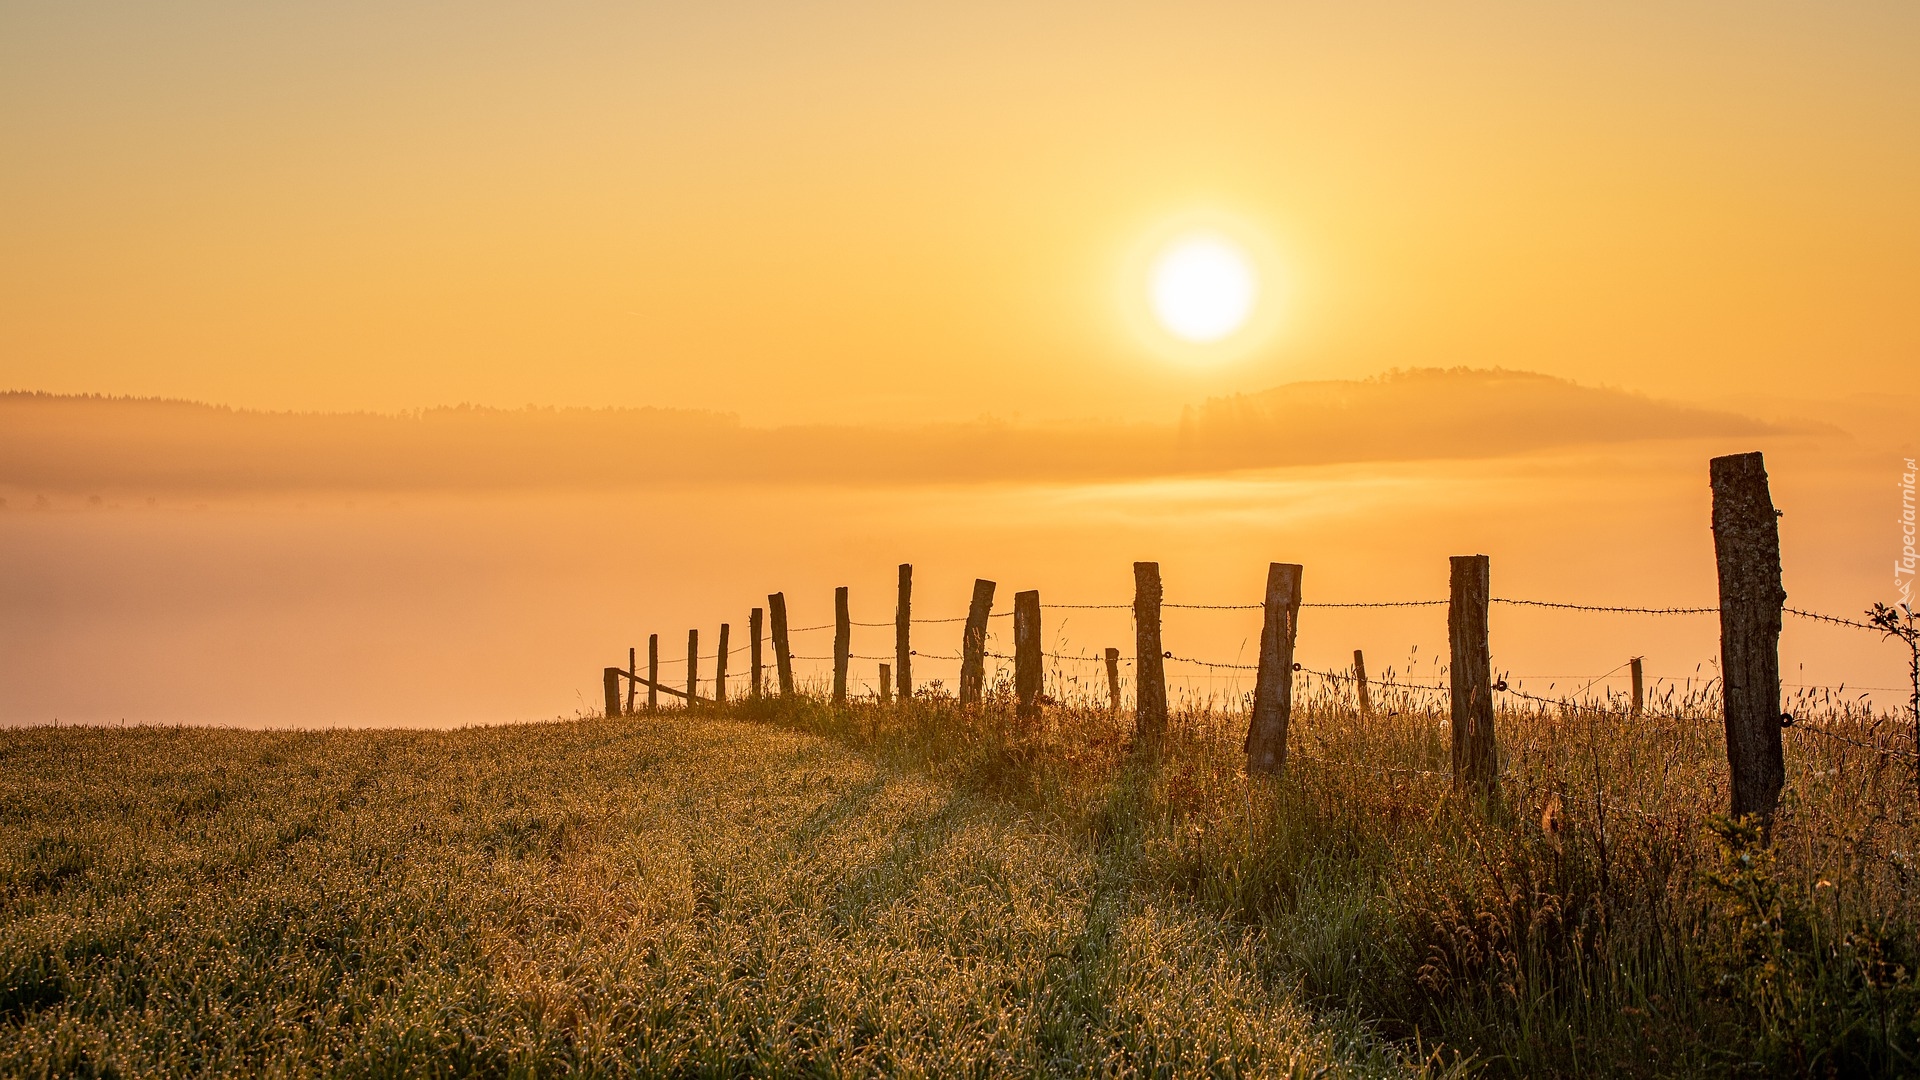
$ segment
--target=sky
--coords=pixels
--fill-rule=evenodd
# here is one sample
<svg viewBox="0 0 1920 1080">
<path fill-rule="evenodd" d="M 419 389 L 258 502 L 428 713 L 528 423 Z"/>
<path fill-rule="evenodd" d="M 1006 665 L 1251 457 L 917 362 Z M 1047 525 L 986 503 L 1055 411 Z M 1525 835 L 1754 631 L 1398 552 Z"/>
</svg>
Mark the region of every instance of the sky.
<svg viewBox="0 0 1920 1080">
<path fill-rule="evenodd" d="M 704 3 L 700 4 L 302 3 L 61 4 L 0 2 L 0 389 L 156 395 L 267 409 L 392 411 L 448 404 L 665 406 L 730 411 L 753 423 L 942 421 L 975 417 L 1165 419 L 1183 403 L 1305 379 L 1365 377 L 1394 367 L 1505 366 L 1684 400 L 1903 392 L 1920 342 L 1920 75 L 1920 8 L 1905 2 L 1594 4 Z M 1143 251 L 1196 224 L 1230 233 L 1251 253 L 1262 283 L 1260 333 L 1218 351 L 1169 350 L 1140 327 Z"/>
</svg>

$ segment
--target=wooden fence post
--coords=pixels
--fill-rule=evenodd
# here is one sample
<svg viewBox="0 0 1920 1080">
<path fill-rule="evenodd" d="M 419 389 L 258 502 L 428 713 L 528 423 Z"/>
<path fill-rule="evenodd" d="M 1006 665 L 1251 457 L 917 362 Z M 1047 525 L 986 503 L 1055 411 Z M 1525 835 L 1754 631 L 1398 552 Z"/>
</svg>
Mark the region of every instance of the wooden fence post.
<svg viewBox="0 0 1920 1080">
<path fill-rule="evenodd" d="M 763 628 L 763 608 L 755 607 L 750 610 L 749 626 L 750 640 L 750 661 L 751 673 L 750 696 L 755 699 L 763 697 L 763 657 L 762 650 Z"/>
<path fill-rule="evenodd" d="M 1631 716 L 1639 719 L 1644 714 L 1644 688 L 1642 658 L 1637 656 L 1630 659 L 1631 705 Z"/>
<path fill-rule="evenodd" d="M 1284 769 L 1288 726 L 1290 718 L 1293 669 L 1303 568 L 1297 564 L 1272 563 L 1269 570 L 1264 601 L 1264 619 L 1252 713 L 1245 747 L 1249 771 L 1277 775 Z"/>
<path fill-rule="evenodd" d="M 621 702 L 619 684 L 621 670 L 616 667 L 603 668 L 603 686 L 605 701 L 605 715 L 609 718 L 618 718 L 621 714 Z"/>
<path fill-rule="evenodd" d="M 649 669 L 647 700 L 647 708 L 650 713 L 657 711 L 659 670 L 659 638 L 657 634 L 651 634 L 649 638 Z"/>
<path fill-rule="evenodd" d="M 837 707 L 846 705 L 848 672 L 850 656 L 850 618 L 847 586 L 835 588 L 835 621 L 833 702 Z"/>
<path fill-rule="evenodd" d="M 1014 611 L 1015 665 L 1015 684 L 1018 716 L 1029 718 L 1037 716 L 1043 682 L 1040 594 L 1036 589 L 1016 593 Z"/>
<path fill-rule="evenodd" d="M 1353 669 L 1359 709 L 1362 718 L 1372 718 L 1373 710 L 1364 658 L 1362 650 L 1356 649 L 1354 653 Z"/>
<path fill-rule="evenodd" d="M 635 710 L 635 700 L 638 688 L 638 684 L 635 678 L 637 674 L 637 650 L 634 646 L 629 648 L 628 682 L 623 714 L 631 716 Z"/>
<path fill-rule="evenodd" d="M 963 634 L 962 665 L 960 674 L 959 701 L 962 706 L 977 705 L 982 697 L 984 682 L 985 641 L 996 583 L 985 579 L 976 579 Z"/>
<path fill-rule="evenodd" d="M 879 666 L 879 699 L 882 705 L 889 704 L 892 699 L 892 672 L 889 664 L 882 662 Z"/>
<path fill-rule="evenodd" d="M 1777 519 L 1761 454 L 1757 452 L 1711 459 L 1712 516 L 1720 601 L 1724 722 L 1731 777 L 1731 813 L 1771 819 L 1784 783 L 1778 649 L 1784 599 Z"/>
<path fill-rule="evenodd" d="M 911 650 L 911 612 L 912 566 L 906 562 L 898 566 L 898 591 L 895 626 L 896 636 L 894 670 L 896 674 L 899 696 L 902 701 L 910 701 L 912 697 Z"/>
<path fill-rule="evenodd" d="M 730 624 L 721 623 L 719 629 L 715 679 L 716 685 L 714 700 L 717 705 L 725 705 L 727 700 L 726 684 L 728 669 L 728 655 L 730 631 Z"/>
<path fill-rule="evenodd" d="M 784 698 L 792 696 L 794 691 L 791 657 L 788 639 L 788 623 L 786 606 L 783 593 L 769 594 L 768 601 L 772 637 L 780 696 Z"/>
<path fill-rule="evenodd" d="M 1122 707 L 1119 671 L 1119 648 L 1108 646 L 1105 650 L 1105 662 L 1109 693 L 1111 711 L 1118 715 Z"/>
<path fill-rule="evenodd" d="M 687 689 L 687 709 L 692 710 L 697 703 L 698 659 L 698 629 L 689 629 L 686 671 Z"/>
<path fill-rule="evenodd" d="M 1162 586 L 1157 562 L 1134 562 L 1136 589 L 1133 610 L 1136 623 L 1136 737 L 1148 741 L 1158 741 L 1166 732 L 1168 712 L 1161 641 L 1161 621 Z"/>
<path fill-rule="evenodd" d="M 1494 735 L 1488 611 L 1490 599 L 1490 560 L 1486 555 L 1452 556 L 1449 613 L 1453 785 L 1456 791 L 1470 788 L 1482 796 L 1492 795 L 1497 783 L 1497 753 Z"/>
</svg>

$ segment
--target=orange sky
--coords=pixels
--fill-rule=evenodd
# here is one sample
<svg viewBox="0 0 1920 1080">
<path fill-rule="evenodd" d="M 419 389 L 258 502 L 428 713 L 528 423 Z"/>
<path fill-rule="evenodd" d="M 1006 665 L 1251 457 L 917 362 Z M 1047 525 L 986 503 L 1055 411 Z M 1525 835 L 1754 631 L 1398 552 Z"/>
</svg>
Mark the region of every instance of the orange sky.
<svg viewBox="0 0 1920 1080">
<path fill-rule="evenodd" d="M 5 5 L 0 20 L 0 387 L 178 396 L 273 408 L 399 408 L 446 403 L 658 404 L 727 409 L 755 422 L 994 415 L 1164 417 L 1176 403 L 1303 378 L 1363 376 L 1392 366 L 1498 364 L 1695 399 L 1733 391 L 1839 394 L 1899 384 L 1920 345 L 1920 6 L 1864 2 L 1620 5 L 933 5 L 860 3 L 651 5 L 367 4 Z M 1130 251 L 1168 222 L 1197 212 L 1226 216 L 1260 236 L 1285 296 L 1279 331 L 1263 349 L 1210 368 L 1169 363 L 1135 339 L 1115 295 Z"/>
</svg>

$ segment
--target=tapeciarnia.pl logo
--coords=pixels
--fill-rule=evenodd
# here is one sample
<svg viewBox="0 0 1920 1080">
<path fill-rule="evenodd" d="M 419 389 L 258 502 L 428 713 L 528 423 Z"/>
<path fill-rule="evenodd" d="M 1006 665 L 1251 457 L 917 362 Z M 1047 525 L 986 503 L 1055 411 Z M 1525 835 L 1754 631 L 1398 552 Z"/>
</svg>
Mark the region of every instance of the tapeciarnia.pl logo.
<svg viewBox="0 0 1920 1080">
<path fill-rule="evenodd" d="M 1916 459 L 1905 458 L 1900 484 L 1902 508 L 1899 522 L 1902 535 L 1901 557 L 1894 563 L 1894 583 L 1899 606 L 1910 609 L 1911 591 L 1916 568 L 1916 516 L 1915 493 Z"/>
</svg>

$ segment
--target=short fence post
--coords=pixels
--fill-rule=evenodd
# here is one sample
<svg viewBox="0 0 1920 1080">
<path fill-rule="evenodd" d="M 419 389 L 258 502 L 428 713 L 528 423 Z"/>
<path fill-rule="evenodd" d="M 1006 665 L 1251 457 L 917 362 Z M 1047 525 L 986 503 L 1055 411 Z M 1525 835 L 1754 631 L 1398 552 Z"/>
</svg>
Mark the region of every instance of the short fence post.
<svg viewBox="0 0 1920 1080">
<path fill-rule="evenodd" d="M 1264 618 L 1252 714 L 1245 748 L 1249 771 L 1278 775 L 1285 767 L 1287 730 L 1290 718 L 1294 651 L 1297 635 L 1302 568 L 1299 564 L 1272 563 L 1269 570 L 1264 601 Z"/>
<path fill-rule="evenodd" d="M 912 564 L 902 563 L 898 569 L 898 594 L 895 625 L 896 637 L 896 653 L 894 667 L 896 674 L 899 695 L 902 701 L 912 700 L 911 654 L 911 612 Z"/>
<path fill-rule="evenodd" d="M 727 700 L 726 684 L 728 669 L 728 655 L 730 631 L 730 624 L 722 623 L 719 628 L 715 680 L 716 684 L 714 701 L 718 705 L 724 705 Z"/>
<path fill-rule="evenodd" d="M 1168 714 L 1160 625 L 1162 590 L 1158 564 L 1154 562 L 1134 562 L 1136 590 L 1133 609 L 1136 623 L 1136 737 L 1148 741 L 1158 741 L 1166 732 Z"/>
<path fill-rule="evenodd" d="M 647 708 L 650 713 L 657 711 L 658 703 L 659 659 L 659 636 L 652 633 L 649 637 L 649 667 L 647 699 Z"/>
<path fill-rule="evenodd" d="M 976 579 L 963 635 L 962 666 L 960 674 L 959 702 L 962 706 L 977 705 L 982 697 L 984 682 L 985 641 L 996 583 L 985 579 Z"/>
<path fill-rule="evenodd" d="M 1111 711 L 1117 714 L 1122 708 L 1119 668 L 1120 649 L 1108 646 L 1105 650 L 1105 662 L 1109 693 Z"/>
<path fill-rule="evenodd" d="M 697 693 L 698 669 L 698 629 L 689 629 L 686 674 L 687 709 L 692 710 L 698 702 Z"/>
<path fill-rule="evenodd" d="M 791 657 L 788 638 L 788 623 L 786 606 L 783 593 L 769 594 L 768 601 L 772 639 L 775 657 L 780 696 L 784 698 L 792 696 L 794 691 Z"/>
<path fill-rule="evenodd" d="M 1356 649 L 1354 653 L 1353 670 L 1359 709 L 1362 717 L 1370 719 L 1373 715 L 1373 710 L 1364 658 L 1362 650 Z"/>
<path fill-rule="evenodd" d="M 1637 656 L 1630 659 L 1631 705 L 1631 716 L 1639 719 L 1644 714 L 1644 688 L 1642 658 Z"/>
<path fill-rule="evenodd" d="M 1038 703 L 1043 681 L 1041 646 L 1041 628 L 1040 595 L 1037 589 L 1016 593 L 1014 611 L 1015 661 L 1015 684 L 1018 716 L 1029 718 L 1039 715 Z"/>
<path fill-rule="evenodd" d="M 850 619 L 848 597 L 848 588 L 843 586 L 836 589 L 835 598 L 835 623 L 833 701 L 836 706 L 845 706 L 847 695 L 848 668 L 850 657 Z"/>
<path fill-rule="evenodd" d="M 751 672 L 750 695 L 756 700 L 763 696 L 763 657 L 762 650 L 763 628 L 763 608 L 755 607 L 750 610 L 749 626 L 750 640 L 750 660 Z"/>
<path fill-rule="evenodd" d="M 634 713 L 635 702 L 638 686 L 636 679 L 637 673 L 637 651 L 636 647 L 630 647 L 629 652 L 628 679 L 624 710 L 624 715 L 630 715 Z"/>
<path fill-rule="evenodd" d="M 1453 785 L 1456 791 L 1471 788 L 1483 796 L 1493 794 L 1496 782 L 1497 761 L 1494 737 L 1488 610 L 1490 599 L 1490 560 L 1486 555 L 1452 556 L 1449 615 Z"/>
<path fill-rule="evenodd" d="M 603 687 L 605 699 L 605 715 L 609 718 L 616 718 L 620 716 L 621 705 L 619 683 L 621 671 L 616 667 L 603 668 Z"/>
<path fill-rule="evenodd" d="M 879 677 L 878 682 L 880 704 L 889 704 L 892 699 L 892 672 L 889 664 L 882 662 L 879 666 Z"/>
<path fill-rule="evenodd" d="M 1731 813 L 1771 819 L 1784 783 L 1778 648 L 1784 599 L 1777 516 L 1772 503 L 1762 454 L 1757 452 L 1711 459 L 1712 523 L 1717 561 L 1722 639 L 1722 677 L 1725 733 L 1731 774 Z"/>
</svg>

